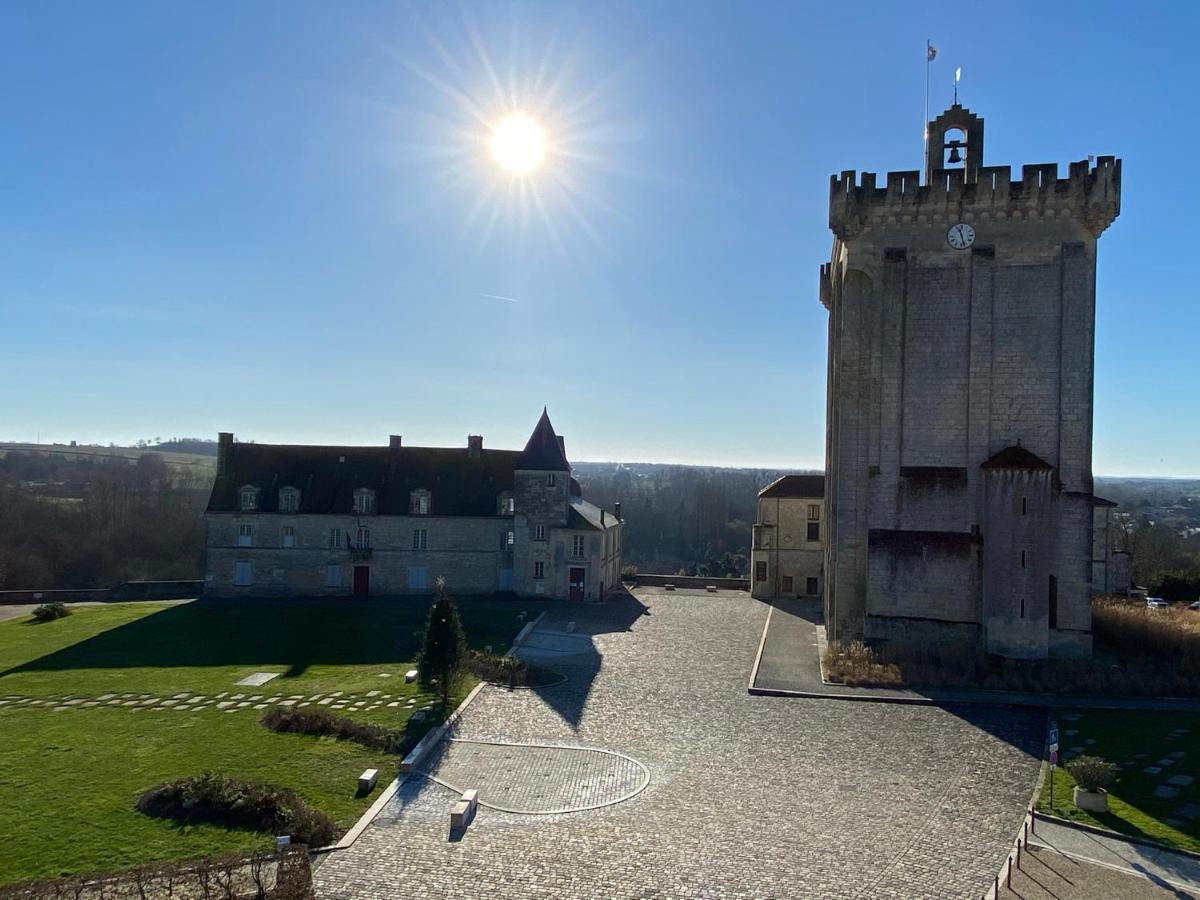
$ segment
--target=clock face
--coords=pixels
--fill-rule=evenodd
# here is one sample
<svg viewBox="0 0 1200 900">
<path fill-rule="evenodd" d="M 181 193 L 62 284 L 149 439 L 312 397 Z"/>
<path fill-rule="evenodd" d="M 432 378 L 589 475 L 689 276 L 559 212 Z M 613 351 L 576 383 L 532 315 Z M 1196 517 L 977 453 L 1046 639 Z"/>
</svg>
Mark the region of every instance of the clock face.
<svg viewBox="0 0 1200 900">
<path fill-rule="evenodd" d="M 960 250 L 969 248 L 975 241 L 975 231 L 971 225 L 964 223 L 959 223 L 950 227 L 947 233 L 947 241 L 951 247 Z"/>
</svg>

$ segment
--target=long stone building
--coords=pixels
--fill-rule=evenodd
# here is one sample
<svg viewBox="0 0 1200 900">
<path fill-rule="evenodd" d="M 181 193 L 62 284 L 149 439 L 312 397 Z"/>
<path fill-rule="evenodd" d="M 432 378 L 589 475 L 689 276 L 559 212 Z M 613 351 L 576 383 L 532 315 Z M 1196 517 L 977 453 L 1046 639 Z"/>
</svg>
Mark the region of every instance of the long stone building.
<svg viewBox="0 0 1200 900">
<path fill-rule="evenodd" d="M 207 537 L 206 594 L 222 596 L 355 596 L 427 593 L 442 576 L 453 593 L 480 594 L 510 590 L 521 596 L 597 600 L 619 583 L 622 527 L 619 507 L 612 513 L 587 502 L 571 473 L 564 446 L 544 410 L 523 451 L 484 449 L 482 436 L 471 436 L 461 448 L 405 447 L 397 435 L 384 447 L 302 446 L 237 443 L 229 432 L 219 434 L 218 470 L 206 515 Z"/>
<path fill-rule="evenodd" d="M 890 172 L 882 185 L 873 173 L 842 172 L 831 179 L 829 223 L 835 237 L 831 260 L 821 271 L 821 300 L 829 312 L 827 435 L 825 614 L 831 638 L 976 642 L 992 653 L 1024 658 L 1090 654 L 1093 517 L 1092 437 L 1096 241 L 1120 211 L 1121 162 L 1111 156 L 1071 163 L 1064 179 L 1055 164 L 1025 165 L 1016 181 L 1007 166 L 984 166 L 984 120 L 957 104 L 930 123 L 924 184 L 918 171 Z"/>
</svg>

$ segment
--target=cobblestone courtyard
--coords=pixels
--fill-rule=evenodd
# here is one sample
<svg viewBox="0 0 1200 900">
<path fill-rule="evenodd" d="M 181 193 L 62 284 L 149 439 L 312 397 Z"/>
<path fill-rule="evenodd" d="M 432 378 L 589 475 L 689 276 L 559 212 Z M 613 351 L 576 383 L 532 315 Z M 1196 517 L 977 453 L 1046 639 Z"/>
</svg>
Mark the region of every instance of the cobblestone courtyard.
<svg viewBox="0 0 1200 900">
<path fill-rule="evenodd" d="M 575 620 L 578 652 L 540 655 L 537 662 L 569 675 L 568 682 L 538 691 L 485 688 L 467 710 L 453 736 L 469 740 L 615 750 L 646 767 L 650 783 L 632 797 L 602 808 L 562 814 L 516 814 L 483 807 L 461 839 L 449 840 L 448 815 L 455 793 L 425 777 L 411 777 L 352 847 L 326 856 L 315 874 L 321 898 L 530 897 L 630 898 L 635 897 L 878 897 L 979 898 L 988 889 L 1019 826 L 1036 777 L 1045 717 L 1040 711 L 928 707 L 748 696 L 745 688 L 768 608 L 742 594 L 669 593 L 647 589 L 634 598 L 593 606 L 566 605 L 549 613 L 539 626 L 540 646 Z M 528 789 L 547 806 L 507 804 L 512 808 L 545 809 L 574 794 L 589 770 L 577 752 L 496 758 L 496 775 L 474 745 L 453 745 L 434 773 L 452 785 L 472 775 L 518 791 L 521 767 L 546 785 Z"/>
</svg>

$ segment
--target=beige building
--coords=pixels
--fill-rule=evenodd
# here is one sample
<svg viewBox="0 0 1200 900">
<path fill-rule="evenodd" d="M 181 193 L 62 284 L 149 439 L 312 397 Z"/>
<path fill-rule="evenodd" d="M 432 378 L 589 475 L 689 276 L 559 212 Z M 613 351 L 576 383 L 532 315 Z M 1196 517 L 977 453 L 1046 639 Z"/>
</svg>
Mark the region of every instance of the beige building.
<svg viewBox="0 0 1200 900">
<path fill-rule="evenodd" d="M 824 475 L 785 475 L 761 490 L 758 495 L 756 521 L 753 527 L 751 559 L 752 596 L 759 599 L 808 597 L 819 598 L 822 592 Z"/>
<path fill-rule="evenodd" d="M 453 593 L 474 595 L 510 590 L 522 596 L 585 600 L 600 599 L 619 582 L 622 527 L 619 508 L 612 513 L 587 502 L 571 473 L 564 446 L 544 410 L 524 450 L 484 450 L 482 436 L 471 436 L 461 448 L 405 447 L 397 435 L 385 447 L 303 446 L 236 443 L 231 433 L 219 435 L 218 472 L 206 514 L 207 537 L 206 594 L 221 596 L 356 596 L 430 593 L 439 576 Z"/>
<path fill-rule="evenodd" d="M 1090 655 L 1093 521 L 1092 437 L 1095 288 L 1098 239 L 1120 211 L 1121 162 L 1110 155 L 1071 163 L 1064 179 L 1055 164 L 1025 165 L 1016 179 L 1008 166 L 984 166 L 984 120 L 956 104 L 931 123 L 925 172 L 890 172 L 880 184 L 873 173 L 842 172 L 831 179 L 829 223 L 835 237 L 831 260 L 821 271 L 821 300 L 829 312 L 827 432 L 825 615 L 830 638 L 933 643 L 964 642 L 1008 657 Z"/>
<path fill-rule="evenodd" d="M 1095 496 L 1093 504 L 1092 594 L 1112 594 L 1127 595 L 1131 587 L 1131 567 L 1129 553 L 1120 546 L 1116 517 L 1117 503 Z"/>
</svg>

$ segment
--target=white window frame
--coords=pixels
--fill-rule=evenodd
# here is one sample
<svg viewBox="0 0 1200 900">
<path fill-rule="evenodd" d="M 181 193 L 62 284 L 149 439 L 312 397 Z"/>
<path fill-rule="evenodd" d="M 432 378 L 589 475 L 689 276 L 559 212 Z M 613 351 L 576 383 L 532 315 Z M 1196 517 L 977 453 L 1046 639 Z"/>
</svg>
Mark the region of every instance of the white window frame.
<svg viewBox="0 0 1200 900">
<path fill-rule="evenodd" d="M 330 549 L 342 549 L 342 529 L 339 527 L 331 527 L 329 534 L 329 545 Z"/>
<path fill-rule="evenodd" d="M 410 493 L 410 515 L 428 515 L 431 504 L 431 495 L 429 491 L 424 489 L 420 489 Z"/>
<path fill-rule="evenodd" d="M 239 508 L 244 511 L 251 511 L 258 509 L 258 490 L 252 486 L 243 486 L 239 491 Z"/>
<path fill-rule="evenodd" d="M 235 560 L 233 582 L 235 587 L 252 586 L 254 582 L 254 574 L 253 561 L 249 560 Z"/>
<path fill-rule="evenodd" d="M 296 545 L 295 527 L 291 525 L 284 525 L 281 530 L 281 546 L 284 548 L 294 548 Z"/>
<path fill-rule="evenodd" d="M 585 556 L 585 536 L 581 535 L 572 535 L 572 556 L 578 558 Z"/>
<path fill-rule="evenodd" d="M 502 552 L 508 552 L 512 551 L 514 543 L 514 532 L 510 530 L 500 532 L 500 543 Z"/>
<path fill-rule="evenodd" d="M 341 587 L 342 583 L 341 572 L 341 568 L 340 564 L 330 564 L 326 566 L 325 585 L 328 588 L 336 588 Z"/>
<path fill-rule="evenodd" d="M 534 579 L 543 580 L 545 576 L 545 563 L 541 561 L 536 561 L 534 564 Z"/>
<path fill-rule="evenodd" d="M 541 524 L 534 525 L 534 540 L 539 541 L 546 541 L 546 534 L 545 525 Z"/>
<path fill-rule="evenodd" d="M 413 541 L 412 550 L 427 550 L 428 546 L 428 530 L 424 528 L 413 529 Z"/>
<path fill-rule="evenodd" d="M 513 515 L 515 507 L 514 504 L 514 499 L 509 493 L 501 496 L 499 503 L 499 515 Z"/>
<path fill-rule="evenodd" d="M 808 504 L 807 520 L 810 521 L 820 521 L 820 504 Z"/>
<path fill-rule="evenodd" d="M 300 504 L 300 491 L 293 487 L 285 487 L 279 490 L 279 500 L 278 507 L 280 513 L 294 513 L 298 512 Z"/>
<path fill-rule="evenodd" d="M 354 512 L 358 515 L 373 515 L 375 511 L 375 493 L 372 489 L 361 488 L 355 490 L 354 494 L 353 503 Z"/>
<path fill-rule="evenodd" d="M 370 542 L 370 529 L 362 526 L 358 526 L 355 537 L 355 549 L 362 550 L 369 549 L 371 545 Z"/>
<path fill-rule="evenodd" d="M 249 524 L 243 523 L 238 525 L 238 540 L 237 545 L 240 547 L 254 547 L 255 527 L 253 524 Z"/>
</svg>

